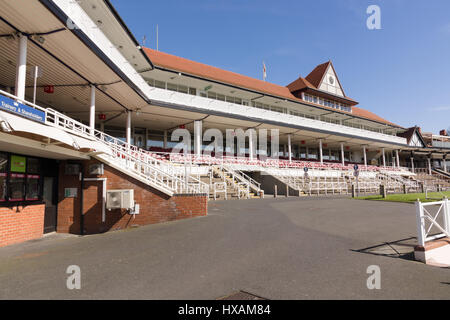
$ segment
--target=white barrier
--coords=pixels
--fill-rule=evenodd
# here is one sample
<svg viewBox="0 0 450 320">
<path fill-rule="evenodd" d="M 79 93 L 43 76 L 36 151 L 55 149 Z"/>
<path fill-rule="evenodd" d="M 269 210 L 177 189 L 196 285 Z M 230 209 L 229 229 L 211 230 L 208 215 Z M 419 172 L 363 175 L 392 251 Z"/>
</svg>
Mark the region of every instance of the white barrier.
<svg viewBox="0 0 450 320">
<path fill-rule="evenodd" d="M 435 202 L 423 203 L 418 200 L 416 203 L 416 216 L 418 232 L 418 241 L 420 246 L 424 247 L 426 242 L 441 238 L 446 236 L 450 238 L 450 206 L 449 202 L 447 198 L 443 199 L 445 200 Z M 433 235 L 431 234 L 433 226 L 442 233 Z M 437 208 L 437 212 L 431 212 L 431 207 Z M 437 221 L 441 217 L 441 222 Z"/>
</svg>

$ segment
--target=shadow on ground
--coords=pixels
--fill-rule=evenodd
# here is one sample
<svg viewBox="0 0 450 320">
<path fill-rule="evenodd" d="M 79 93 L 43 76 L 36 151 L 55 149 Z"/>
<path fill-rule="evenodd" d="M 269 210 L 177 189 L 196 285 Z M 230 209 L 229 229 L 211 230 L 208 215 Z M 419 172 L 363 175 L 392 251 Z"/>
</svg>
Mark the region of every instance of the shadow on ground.
<svg viewBox="0 0 450 320">
<path fill-rule="evenodd" d="M 361 249 L 353 250 L 350 251 L 355 252 L 387 257 L 404 259 L 405 260 L 415 261 L 414 256 L 414 248 L 417 243 L 417 237 L 411 237 L 409 238 L 403 239 L 391 242 L 387 242 L 373 246 Z"/>
</svg>

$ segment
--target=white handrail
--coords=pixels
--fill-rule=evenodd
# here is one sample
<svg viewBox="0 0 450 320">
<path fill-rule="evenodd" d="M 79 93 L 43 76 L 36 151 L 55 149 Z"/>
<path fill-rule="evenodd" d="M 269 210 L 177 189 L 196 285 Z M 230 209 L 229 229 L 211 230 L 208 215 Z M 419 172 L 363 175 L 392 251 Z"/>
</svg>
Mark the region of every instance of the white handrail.
<svg viewBox="0 0 450 320">
<path fill-rule="evenodd" d="M 51 126 L 61 129 L 72 134 L 78 135 L 91 140 L 99 142 L 111 148 L 112 154 L 108 157 L 116 161 L 126 160 L 129 164 L 127 168 L 144 179 L 152 184 L 155 184 L 169 193 L 209 193 L 209 186 L 206 184 L 197 180 L 195 183 L 186 183 L 186 181 L 176 176 L 175 172 L 170 163 L 164 162 L 152 157 L 150 153 L 126 142 L 106 134 L 98 130 L 94 129 L 75 120 L 50 108 L 44 108 L 15 96 L 0 89 L 0 94 L 4 95 L 40 111 L 44 112 L 45 116 L 45 124 Z M 130 161 L 135 166 L 130 165 Z M 168 170 L 168 172 L 163 170 L 162 168 Z"/>
</svg>

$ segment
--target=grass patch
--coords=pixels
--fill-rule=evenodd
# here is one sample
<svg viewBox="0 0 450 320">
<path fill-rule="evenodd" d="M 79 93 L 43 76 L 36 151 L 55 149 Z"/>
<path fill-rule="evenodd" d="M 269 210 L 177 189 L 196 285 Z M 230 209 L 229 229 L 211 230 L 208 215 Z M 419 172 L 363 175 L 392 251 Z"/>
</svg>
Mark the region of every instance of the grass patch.
<svg viewBox="0 0 450 320">
<path fill-rule="evenodd" d="M 438 192 L 428 193 L 428 197 L 433 199 L 426 199 L 425 193 L 401 194 L 389 194 L 385 199 L 380 195 L 376 195 L 360 197 L 354 198 L 357 199 L 364 200 L 387 201 L 395 202 L 414 203 L 418 198 L 422 202 L 430 202 L 442 200 L 444 196 L 450 198 L 450 191 L 443 192 Z"/>
</svg>

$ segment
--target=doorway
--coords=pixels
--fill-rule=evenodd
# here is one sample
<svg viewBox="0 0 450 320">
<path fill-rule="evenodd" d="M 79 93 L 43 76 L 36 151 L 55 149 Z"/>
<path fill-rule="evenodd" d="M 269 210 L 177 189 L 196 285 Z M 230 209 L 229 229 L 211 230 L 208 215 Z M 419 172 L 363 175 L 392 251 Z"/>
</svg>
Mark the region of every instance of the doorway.
<svg viewBox="0 0 450 320">
<path fill-rule="evenodd" d="M 146 149 L 147 145 L 147 143 L 146 130 L 141 128 L 135 128 L 134 131 L 134 135 L 133 139 L 134 141 L 134 145 L 140 148 L 145 149 Z"/>
<path fill-rule="evenodd" d="M 43 169 L 44 174 L 42 188 L 43 186 L 43 201 L 45 205 L 44 226 L 44 234 L 55 232 L 57 229 L 57 215 L 58 193 L 58 162 L 53 160 L 49 160 L 45 159 Z"/>
</svg>

